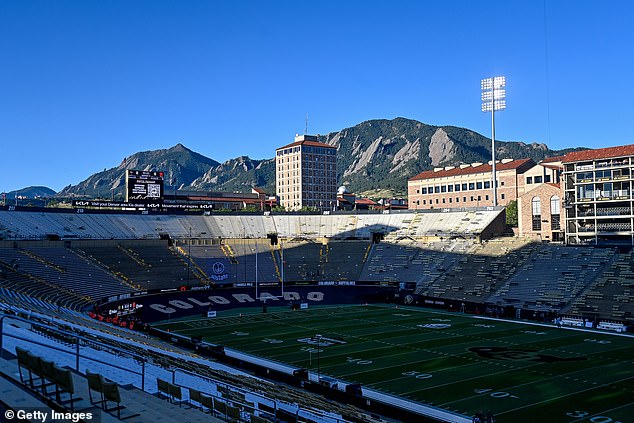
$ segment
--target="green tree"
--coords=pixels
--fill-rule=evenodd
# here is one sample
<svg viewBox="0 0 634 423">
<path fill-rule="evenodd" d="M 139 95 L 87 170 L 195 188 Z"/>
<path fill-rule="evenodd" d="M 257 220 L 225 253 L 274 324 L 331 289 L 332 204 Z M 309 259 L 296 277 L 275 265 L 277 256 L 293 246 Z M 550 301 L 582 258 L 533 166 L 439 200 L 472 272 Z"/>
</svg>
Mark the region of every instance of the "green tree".
<svg viewBox="0 0 634 423">
<path fill-rule="evenodd" d="M 517 227 L 518 225 L 518 213 L 517 200 L 512 200 L 506 207 L 506 224 L 513 227 Z"/>
</svg>

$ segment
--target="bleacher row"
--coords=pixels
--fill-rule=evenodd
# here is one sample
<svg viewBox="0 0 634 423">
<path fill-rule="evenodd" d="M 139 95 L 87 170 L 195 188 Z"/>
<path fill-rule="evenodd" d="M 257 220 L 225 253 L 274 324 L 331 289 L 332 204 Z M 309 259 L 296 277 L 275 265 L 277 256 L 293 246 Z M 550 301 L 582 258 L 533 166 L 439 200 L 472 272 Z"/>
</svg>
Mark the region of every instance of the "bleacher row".
<svg viewBox="0 0 634 423">
<path fill-rule="evenodd" d="M 72 240 L 72 248 L 48 248 L 20 243 L 18 248 L 0 248 L 0 287 L 41 299 L 59 306 L 77 309 L 103 297 L 141 289 L 237 282 L 318 281 L 408 282 L 417 284 L 416 293 L 428 296 L 553 312 L 590 313 L 613 319 L 631 319 L 633 299 L 630 283 L 633 271 L 630 256 L 622 259 L 614 250 L 542 245 L 515 238 L 500 238 L 480 243 L 477 237 L 498 215 L 499 211 L 468 211 L 420 213 L 304 215 L 140 215 L 24 212 L 1 210 L 0 231 L 6 238 L 43 238 L 50 232 Z M 371 235 L 378 232 L 386 236 L 378 245 L 370 243 Z M 159 238 L 167 234 L 178 241 L 171 248 Z M 266 237 L 277 233 L 279 243 L 273 246 Z"/>
<path fill-rule="evenodd" d="M 134 289 L 172 288 L 183 284 L 200 285 L 255 281 L 256 275 L 260 283 L 281 281 L 283 270 L 285 281 L 336 281 L 403 282 L 416 284 L 416 293 L 430 297 L 521 308 L 534 311 L 594 315 L 605 319 L 629 320 L 634 312 L 634 259 L 631 252 L 621 253 L 611 248 L 577 247 L 532 243 L 525 239 L 501 238 L 478 243 L 461 238 L 422 242 L 408 238 L 397 241 L 383 241 L 375 245 L 369 241 L 317 240 L 295 238 L 291 240 L 280 240 L 278 245 L 271 245 L 268 239 L 229 239 L 219 243 L 177 249 L 160 240 L 103 242 L 102 246 L 92 245 L 66 248 L 53 241 L 50 247 L 0 248 L 0 289 L 41 300 L 45 303 L 77 310 L 84 308 L 103 294 L 114 295 L 130 292 Z M 223 273 L 217 275 L 219 262 Z"/>
<path fill-rule="evenodd" d="M 0 234 L 3 239 L 42 239 L 53 233 L 63 239 L 159 239 L 163 234 L 175 238 L 210 237 L 243 239 L 248 238 L 266 238 L 268 234 L 276 234 L 280 237 L 287 238 L 301 237 L 306 238 L 326 237 L 331 238 L 371 238 L 373 233 L 380 232 L 394 237 L 461 236 L 478 236 L 503 210 L 461 211 L 426 213 L 403 212 L 387 214 L 375 214 L 289 215 L 232 215 L 214 214 L 206 216 L 194 215 L 143 215 L 121 214 L 59 213 L 0 210 Z"/>
<path fill-rule="evenodd" d="M 70 410 L 98 413 L 104 421 L 111 421 L 111 416 L 130 421 L 155 421 L 162 418 L 171 421 L 218 421 L 251 422 L 284 421 L 315 422 L 379 421 L 357 408 L 327 400 L 322 397 L 281 385 L 274 384 L 224 367 L 153 338 L 141 338 L 138 333 L 102 325 L 89 319 L 60 312 L 53 321 L 48 315 L 34 314 L 30 316 L 35 327 L 13 321 L 10 326 L 5 323 L 3 349 L 17 356 L 15 360 L 0 360 L 0 372 L 22 382 L 27 388 Z M 82 339 L 79 343 L 80 360 L 73 357 L 78 341 L 72 339 L 74 331 Z M 135 360 L 129 357 L 145 357 L 143 366 Z M 10 307 L 10 312 L 23 314 L 19 308 Z M 138 377 L 140 368 L 145 376 L 145 382 Z M 72 323 L 64 322 L 64 317 L 72 319 Z M 60 383 L 62 372 L 65 382 Z M 36 330 L 35 326 L 47 325 Z M 111 414 L 106 415 L 100 409 Z"/>
</svg>

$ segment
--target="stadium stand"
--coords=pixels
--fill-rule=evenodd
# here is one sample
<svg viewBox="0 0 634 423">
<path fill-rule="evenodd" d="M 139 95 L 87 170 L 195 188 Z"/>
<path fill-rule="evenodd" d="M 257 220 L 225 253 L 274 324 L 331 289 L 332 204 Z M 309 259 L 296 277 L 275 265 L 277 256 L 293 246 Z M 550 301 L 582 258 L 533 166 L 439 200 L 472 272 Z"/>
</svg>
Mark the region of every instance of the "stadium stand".
<svg viewBox="0 0 634 423">
<path fill-rule="evenodd" d="M 325 259 L 324 252 L 326 247 L 322 243 L 304 239 L 296 238 L 284 242 L 282 247 L 284 256 L 284 276 L 286 280 L 297 280 L 318 281 L 323 279 L 324 271 L 323 266 Z M 278 252 L 278 263 L 282 263 L 280 249 Z"/>
<path fill-rule="evenodd" d="M 257 251 L 257 273 L 259 282 L 278 282 L 280 279 L 277 269 L 278 263 L 275 262 L 273 248 L 267 239 L 229 239 L 224 241 L 225 249 L 235 260 L 232 272 L 235 281 L 255 281 L 256 268 L 255 263 Z"/>
<path fill-rule="evenodd" d="M 70 409 L 84 409 L 90 405 L 97 406 L 102 410 L 127 421 L 147 421 L 161 417 L 176 421 L 247 421 L 254 416 L 275 421 L 277 415 L 294 416 L 310 421 L 379 421 L 356 408 L 326 400 L 322 397 L 304 392 L 300 394 L 291 388 L 267 382 L 193 356 L 151 339 L 144 339 L 142 343 L 121 335 L 105 334 L 99 330 L 86 328 L 76 324 L 51 323 L 48 317 L 41 315 L 30 321 L 19 318 L 2 319 L 12 321 L 11 326 L 3 322 L 3 348 L 13 353 L 14 358 L 0 360 L 0 372 L 23 384 L 24 389 L 38 395 L 40 399 L 54 401 L 58 407 L 66 406 Z M 45 355 L 67 376 L 70 368 L 75 399 L 72 403 L 55 398 L 57 390 L 44 391 L 41 386 L 40 363 Z M 198 400 L 201 407 L 185 408 L 180 405 Z M 74 352 L 77 340 L 81 340 L 78 357 Z M 34 357 L 34 361 L 18 359 L 25 354 Z M 111 421 L 108 415 L 100 414 L 104 421 Z M 116 402 L 118 406 L 106 403 L 106 399 Z M 58 384 L 56 380 L 49 381 Z"/>
<path fill-rule="evenodd" d="M 361 273 L 371 246 L 368 241 L 349 241 L 329 240 L 323 250 L 323 280 L 330 281 L 355 281 L 360 280 Z"/>
<path fill-rule="evenodd" d="M 130 287 L 123 284 L 104 270 L 90 263 L 69 249 L 62 247 L 29 247 L 27 248 L 0 248 L 0 264 L 3 269 L 1 277 L 17 291 L 30 293 L 36 288 L 39 295 L 51 300 L 55 290 L 76 299 L 78 303 L 85 303 L 102 298 L 109 295 L 133 291 Z M 61 296 L 56 300 L 62 300 Z"/>
<path fill-rule="evenodd" d="M 612 259 L 614 252 L 609 249 L 596 249 L 592 247 L 569 247 L 553 245 L 542 245 L 537 251 L 533 253 L 527 263 L 516 272 L 494 295 L 489 298 L 489 302 L 499 305 L 521 305 L 522 308 L 539 311 L 559 312 L 590 285 L 598 276 Z"/>
<path fill-rule="evenodd" d="M 622 321 L 631 320 L 633 316 L 631 306 L 634 301 L 634 255 L 632 250 L 622 253 L 615 253 L 614 258 L 602 274 L 579 296 L 574 300 L 570 306 L 563 309 L 562 313 L 577 315 L 593 316 Z"/>
<path fill-rule="evenodd" d="M 329 412 L 342 421 L 373 421 L 364 411 L 289 388 L 283 388 L 224 367 L 165 342 L 108 323 L 120 323 L 108 316 L 97 322 L 84 314 L 88 307 L 105 298 L 131 295 L 135 290 L 174 290 L 181 286 L 222 288 L 226 285 L 252 283 L 256 280 L 273 286 L 282 280 L 308 286 L 317 283 L 345 282 L 416 286 L 410 293 L 425 299 L 469 302 L 483 310 L 487 305 L 567 316 L 565 320 L 583 326 L 590 319 L 602 330 L 624 331 L 634 312 L 634 257 L 632 251 L 535 243 L 521 238 L 484 236 L 504 216 L 501 210 L 440 211 L 420 213 L 301 215 L 247 215 L 231 214 L 185 215 L 16 211 L 0 210 L 0 309 L 5 314 L 19 314 L 32 322 L 47 323 L 43 330 L 25 323 L 7 326 L 2 348 L 15 356 L 18 346 L 55 362 L 59 368 L 71 368 L 79 405 L 90 396 L 85 370 L 95 371 L 119 386 L 122 416 L 143 416 L 166 415 L 187 409 L 187 422 L 211 419 L 210 413 L 220 420 L 261 421 L 274 418 L 276 411 L 303 416 L 304 421 L 320 421 Z M 19 363 L 13 358 L 1 361 L 0 369 L 19 381 Z M 72 354 L 79 344 L 82 353 L 113 365 L 96 364 L 83 357 L 77 369 Z M 56 401 L 49 396 L 23 383 L 22 388 L 39 401 Z M 69 341 L 61 332 L 82 338 L 81 343 Z M 162 390 L 170 399 L 158 398 Z M 62 351 L 46 349 L 47 343 Z M 116 410 L 103 421 L 117 416 Z M 186 402 L 196 407 L 179 407 Z"/>
<path fill-rule="evenodd" d="M 462 244 L 462 249 L 470 248 L 467 254 L 459 254 L 453 266 L 447 266 L 445 271 L 435 280 L 419 285 L 417 292 L 429 296 L 443 298 L 450 298 L 464 301 L 485 302 L 528 258 L 532 252 L 532 247 L 527 240 L 503 238 L 499 240 L 491 240 L 470 247 L 466 244 Z"/>
<path fill-rule="evenodd" d="M 146 242 L 141 245 L 135 242 L 118 241 L 120 242 L 105 242 L 98 245 L 77 243 L 75 248 L 91 259 L 136 288 L 138 290 L 151 288 L 172 288 L 186 283 L 188 278 L 188 269 L 187 258 L 177 254 L 167 245 L 167 241 L 158 241 Z M 191 284 L 201 284 L 201 274 L 190 267 L 189 278 Z"/>
</svg>

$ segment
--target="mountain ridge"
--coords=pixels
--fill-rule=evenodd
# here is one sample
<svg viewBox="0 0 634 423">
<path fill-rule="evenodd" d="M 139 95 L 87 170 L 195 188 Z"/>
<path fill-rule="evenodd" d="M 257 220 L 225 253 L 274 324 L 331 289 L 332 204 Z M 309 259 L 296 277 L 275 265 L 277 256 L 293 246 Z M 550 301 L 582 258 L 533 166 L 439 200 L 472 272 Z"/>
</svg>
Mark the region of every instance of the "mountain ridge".
<svg viewBox="0 0 634 423">
<path fill-rule="evenodd" d="M 423 171 L 436 167 L 455 166 L 466 163 L 491 161 L 490 139 L 469 129 L 448 125 L 443 126 L 431 125 L 410 119 L 399 117 L 392 119 L 380 119 L 368 120 L 348 128 L 318 136 L 319 141 L 337 147 L 338 185 L 347 185 L 350 191 L 360 193 L 371 190 L 390 190 L 406 194 L 408 179 Z M 252 187 L 261 187 L 271 194 L 275 194 L 275 159 L 252 159 L 246 154 L 220 163 L 178 143 L 172 148 L 140 152 L 127 157 L 116 167 L 95 173 L 77 184 L 68 186 L 58 193 L 59 197 L 85 196 L 92 197 L 123 197 L 125 181 L 125 169 L 148 170 L 160 170 L 166 174 L 165 185 L 181 189 L 199 191 L 225 191 L 250 192 Z M 546 144 L 515 141 L 496 141 L 496 159 L 513 158 L 530 158 L 537 162 L 547 157 L 559 156 L 571 151 L 584 149 L 579 147 L 552 151 Z"/>
</svg>

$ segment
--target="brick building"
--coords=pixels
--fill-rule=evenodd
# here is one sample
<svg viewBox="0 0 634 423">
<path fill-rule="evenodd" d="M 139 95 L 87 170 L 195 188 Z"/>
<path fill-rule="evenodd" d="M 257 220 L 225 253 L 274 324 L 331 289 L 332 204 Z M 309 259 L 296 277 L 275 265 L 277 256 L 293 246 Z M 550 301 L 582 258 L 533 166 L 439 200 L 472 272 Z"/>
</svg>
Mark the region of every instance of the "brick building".
<svg viewBox="0 0 634 423">
<path fill-rule="evenodd" d="M 408 184 L 409 209 L 458 208 L 488 206 L 493 206 L 491 164 L 473 163 L 469 165 L 461 165 L 457 167 L 445 167 L 423 172 L 409 179 Z M 505 206 L 525 193 L 544 183 L 558 182 L 558 172 L 550 166 L 539 164 L 530 159 L 504 159 L 496 165 L 498 205 Z"/>
<path fill-rule="evenodd" d="M 564 240 L 563 230 L 564 228 L 563 222 L 562 191 L 560 185 L 555 183 L 543 183 L 518 198 L 518 228 L 521 236 L 529 237 L 544 241 L 555 241 L 559 242 Z"/>
<path fill-rule="evenodd" d="M 336 169 L 336 148 L 318 141 L 318 137 L 309 135 L 297 135 L 294 142 L 276 149 L 276 194 L 279 199 L 278 204 L 289 210 L 298 210 L 304 207 L 312 207 L 322 210 L 332 210 L 336 205 L 337 198 Z"/>
</svg>

